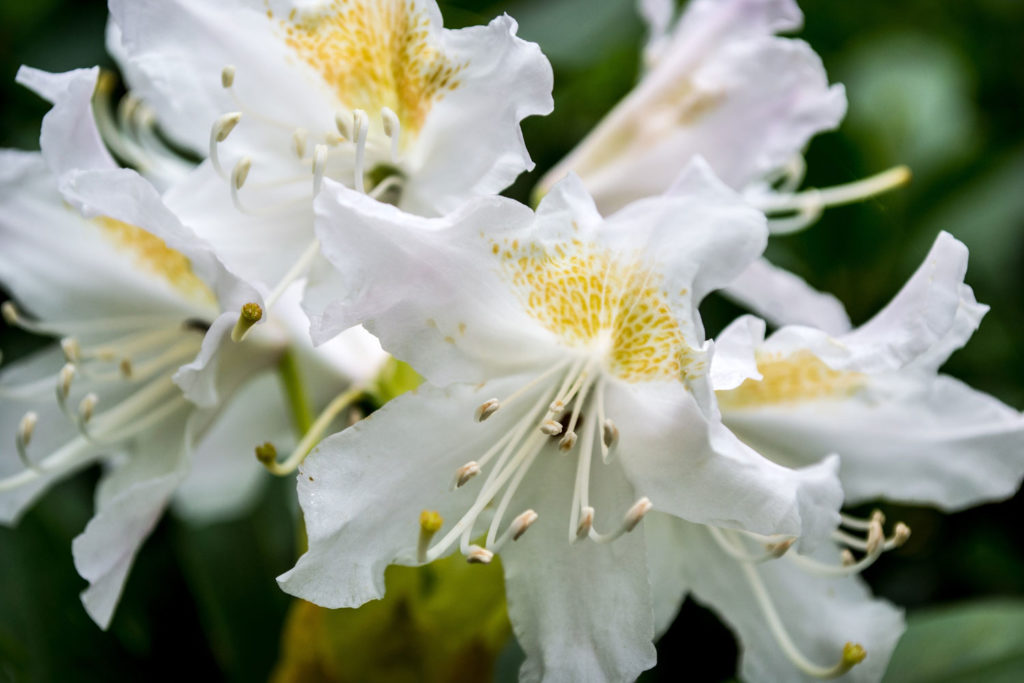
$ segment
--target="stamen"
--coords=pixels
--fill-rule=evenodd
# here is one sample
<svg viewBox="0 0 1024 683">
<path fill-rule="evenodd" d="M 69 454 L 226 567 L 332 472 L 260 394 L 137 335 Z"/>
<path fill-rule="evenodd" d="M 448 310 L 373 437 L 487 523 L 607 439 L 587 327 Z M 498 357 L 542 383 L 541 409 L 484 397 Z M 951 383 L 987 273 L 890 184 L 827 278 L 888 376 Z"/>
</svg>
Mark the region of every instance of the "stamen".
<svg viewBox="0 0 1024 683">
<path fill-rule="evenodd" d="M 308 132 L 304 128 L 299 128 L 294 131 L 292 139 L 293 143 L 293 149 L 298 159 L 303 159 L 305 155 Z"/>
<path fill-rule="evenodd" d="M 222 69 L 221 78 L 222 87 L 226 89 L 231 88 L 233 85 L 235 74 L 235 67 L 232 65 L 227 65 Z"/>
<path fill-rule="evenodd" d="M 443 524 L 443 518 L 437 511 L 423 510 L 420 516 L 420 531 L 417 549 L 417 558 L 420 563 L 427 563 L 427 551 L 431 540 L 434 536 L 441 528 Z"/>
<path fill-rule="evenodd" d="M 80 361 L 81 357 L 81 348 L 79 342 L 73 337 L 66 337 L 60 340 L 61 348 L 66 361 L 70 363 L 76 363 Z"/>
<path fill-rule="evenodd" d="M 581 540 L 589 536 L 593 526 L 594 517 L 595 511 L 593 507 L 586 507 L 582 508 L 580 519 L 576 529 L 576 540 Z"/>
<path fill-rule="evenodd" d="M 215 171 L 223 178 L 227 178 L 226 174 L 220 162 L 218 151 L 218 144 L 224 142 L 240 120 L 242 116 L 242 112 L 232 112 L 223 115 L 216 119 L 211 128 L 208 155 Z"/>
<path fill-rule="evenodd" d="M 470 461 L 457 469 L 452 486 L 453 490 L 461 487 L 482 471 L 479 465 L 476 461 Z"/>
<path fill-rule="evenodd" d="M 605 418 L 603 426 L 603 444 L 605 448 L 610 448 L 617 442 L 619 434 L 617 427 L 612 420 Z"/>
<path fill-rule="evenodd" d="M 764 541 L 767 537 L 740 531 L 723 529 L 708 525 L 708 530 L 713 539 L 725 553 L 737 561 L 754 564 L 777 559 L 785 554 L 795 542 L 795 538 L 784 538 L 778 541 L 765 543 Z M 744 536 L 749 536 L 763 543 L 764 551 L 757 553 L 752 553 L 747 551 L 741 539 Z"/>
<path fill-rule="evenodd" d="M 37 466 L 29 459 L 27 452 L 27 448 L 32 438 L 38 419 L 38 415 L 34 412 L 29 411 L 23 416 L 19 424 L 16 434 L 16 447 L 19 457 L 27 468 L 35 470 Z"/>
<path fill-rule="evenodd" d="M 500 401 L 496 398 L 491 398 L 481 404 L 477 409 L 475 415 L 477 421 L 482 422 L 487 419 L 496 412 L 501 406 Z"/>
<path fill-rule="evenodd" d="M 401 123 L 394 111 L 387 107 L 383 107 L 381 111 L 382 123 L 385 135 L 389 137 L 391 141 L 390 153 L 392 162 L 397 164 L 398 158 L 400 133 L 401 131 Z"/>
<path fill-rule="evenodd" d="M 492 560 L 494 555 L 493 552 L 475 545 L 470 545 L 469 551 L 466 555 L 467 562 L 474 564 L 489 564 Z"/>
<path fill-rule="evenodd" d="M 76 372 L 74 364 L 70 363 L 66 363 L 61 369 L 58 375 L 57 394 L 59 401 L 63 402 L 69 396 L 71 385 L 75 376 Z"/>
<path fill-rule="evenodd" d="M 243 339 L 251 327 L 261 320 L 263 313 L 262 308 L 256 302 L 250 302 L 243 305 L 237 322 L 231 334 L 232 341 L 239 342 Z"/>
<path fill-rule="evenodd" d="M 784 234 L 796 231 L 813 222 L 823 209 L 862 201 L 905 185 L 911 178 L 911 173 L 908 167 L 900 165 L 877 174 L 854 182 L 823 189 L 813 188 L 799 193 L 787 194 L 770 194 L 753 200 L 753 205 L 767 213 L 795 212 L 799 214 L 787 223 L 791 219 L 770 218 L 772 234 Z"/>
<path fill-rule="evenodd" d="M 851 566 L 856 563 L 856 558 L 850 550 L 846 548 L 843 548 L 840 554 L 840 562 L 843 567 L 847 567 Z"/>
<path fill-rule="evenodd" d="M 327 405 L 314 421 L 290 455 L 279 464 L 276 460 L 276 451 L 272 444 L 266 443 L 256 449 L 256 454 L 258 459 L 271 473 L 281 477 L 290 474 L 301 464 L 312 449 L 320 440 L 323 434 L 338 415 L 361 396 L 364 390 L 362 387 L 354 387 L 338 396 Z"/>
<path fill-rule="evenodd" d="M 515 518 L 510 526 L 511 539 L 516 542 L 538 518 L 537 513 L 531 509 L 528 509 Z"/>
<path fill-rule="evenodd" d="M 127 379 L 131 379 L 133 372 L 133 368 L 131 360 L 129 358 L 125 358 L 120 361 L 119 367 L 122 375 Z"/>
<path fill-rule="evenodd" d="M 773 635 L 786 657 L 800 670 L 807 675 L 821 679 L 830 679 L 843 675 L 865 658 L 866 653 L 860 645 L 845 643 L 839 661 L 831 667 L 818 665 L 812 662 L 797 648 L 781 620 L 755 566 L 749 563 L 739 563 L 743 571 Z"/>
<path fill-rule="evenodd" d="M 633 530 L 640 522 L 643 518 L 652 508 L 652 504 L 648 498 L 642 497 L 629 509 L 625 515 L 622 523 L 619 528 L 610 533 L 602 534 L 592 528 L 589 535 L 591 540 L 598 543 L 608 543 Z"/>
<path fill-rule="evenodd" d="M 313 191 L 314 197 L 319 193 L 324 177 L 328 155 L 327 145 L 317 144 L 314 149 L 313 166 Z"/>
<path fill-rule="evenodd" d="M 0 304 L 0 312 L 6 324 L 13 327 L 21 327 L 22 325 L 15 304 L 11 301 L 7 300 Z"/>
<path fill-rule="evenodd" d="M 355 137 L 356 154 L 354 168 L 354 189 L 359 192 L 365 193 L 364 180 L 364 174 L 365 152 L 369 123 L 369 118 L 365 111 L 360 109 L 353 110 L 353 130 Z"/>
<path fill-rule="evenodd" d="M 252 166 L 251 158 L 246 156 L 240 159 L 236 164 L 233 169 L 231 177 L 231 183 L 235 190 L 241 189 L 244 185 Z"/>
<path fill-rule="evenodd" d="M 350 122 L 351 118 L 346 114 L 339 112 L 335 114 L 335 121 L 336 127 L 341 137 L 345 140 L 349 140 L 353 139 L 351 126 Z"/>
<path fill-rule="evenodd" d="M 541 432 L 549 436 L 557 436 L 562 432 L 563 428 L 561 423 L 557 421 L 548 419 L 544 421 L 539 428 Z"/>
<path fill-rule="evenodd" d="M 566 452 L 572 449 L 577 440 L 577 434 L 574 432 L 568 432 L 559 442 L 559 449 Z"/>
<path fill-rule="evenodd" d="M 80 423 L 84 425 L 88 424 L 91 420 L 99 400 L 98 396 L 94 393 L 89 392 L 80 402 L 78 409 Z"/>
</svg>

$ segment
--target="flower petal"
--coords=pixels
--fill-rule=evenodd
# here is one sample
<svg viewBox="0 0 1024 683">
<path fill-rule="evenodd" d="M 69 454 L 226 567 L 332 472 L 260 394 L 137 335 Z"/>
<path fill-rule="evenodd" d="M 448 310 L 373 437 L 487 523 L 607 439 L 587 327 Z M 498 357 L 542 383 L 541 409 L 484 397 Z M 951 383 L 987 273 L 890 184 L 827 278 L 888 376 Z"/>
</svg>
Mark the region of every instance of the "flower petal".
<svg viewBox="0 0 1024 683">
<path fill-rule="evenodd" d="M 575 681 L 632 680 L 655 663 L 653 609 L 646 561 L 647 553 L 641 526 L 611 543 L 599 544 L 585 540 L 569 545 L 565 521 L 576 462 L 554 455 L 537 459 L 523 487 L 522 505 L 534 509 L 539 517 L 526 533 L 502 553 L 510 618 L 518 641 L 528 655 L 520 671 L 520 681 Z M 590 488 L 596 511 L 595 524 L 612 525 L 636 500 L 618 465 L 595 466 Z"/>
<path fill-rule="evenodd" d="M 142 543 L 154 528 L 175 490 L 188 471 L 187 444 L 189 430 L 183 418 L 169 420 L 156 432 L 146 434 L 125 464 L 112 470 L 101 484 L 97 493 L 97 511 L 82 534 L 74 539 L 72 548 L 76 569 L 91 584 L 81 595 L 86 611 L 103 630 L 108 627 L 132 563 Z"/>
<path fill-rule="evenodd" d="M 818 461 L 823 454 L 837 452 L 842 456 L 841 476 L 848 503 L 853 504 L 878 498 L 936 506 L 951 511 L 986 501 L 999 500 L 1014 495 L 1024 475 L 1024 415 L 993 398 L 947 376 L 931 379 L 882 381 L 845 400 L 808 402 L 725 412 L 724 421 L 744 442 L 778 462 L 796 466 Z"/>
<path fill-rule="evenodd" d="M 753 316 L 746 315 L 738 318 L 720 333 L 716 339 L 710 374 L 713 388 L 717 391 L 734 389 L 748 379 L 760 380 L 762 376 L 758 369 L 755 357 L 755 349 L 764 341 L 765 321 Z"/>
<path fill-rule="evenodd" d="M 756 260 L 729 285 L 722 290 L 723 295 L 757 314 L 776 326 L 787 325 L 804 325 L 814 327 L 834 335 L 844 334 L 851 329 L 851 323 L 842 303 L 833 295 L 815 290 L 800 277 L 761 258 Z"/>
<path fill-rule="evenodd" d="M 749 530 L 759 533 L 800 536 L 809 543 L 828 534 L 837 522 L 842 495 L 835 473 L 838 463 L 832 458 L 814 468 L 794 470 L 777 465 L 746 446 L 719 424 L 709 423 L 691 394 L 681 383 L 649 383 L 643 386 L 611 385 L 606 396 L 607 414 L 619 428 L 618 457 L 638 492 L 649 497 L 658 510 L 695 522 Z"/>
<path fill-rule="evenodd" d="M 402 207 L 414 213 L 441 214 L 453 211 L 473 197 L 495 194 L 505 188 L 522 172 L 534 168 L 518 125 L 526 116 L 549 114 L 553 107 L 552 95 L 553 77 L 551 65 L 535 43 L 524 41 L 516 36 L 517 24 L 510 16 L 502 15 L 486 25 L 442 32 L 442 51 L 464 66 L 457 76 L 460 84 L 432 107 L 409 164 L 415 169 L 403 194 Z"/>
<path fill-rule="evenodd" d="M 881 599 L 873 599 L 859 577 L 823 578 L 807 575 L 786 558 L 746 566 L 725 553 L 705 528 L 677 521 L 688 561 L 685 573 L 696 599 L 718 613 L 736 634 L 742 647 L 739 676 L 749 681 L 815 681 L 819 679 L 801 674 L 786 656 L 774 638 L 745 571 L 755 572 L 797 649 L 815 664 L 828 668 L 838 661 L 846 643 L 860 644 L 868 656 L 844 676 L 843 681 L 879 681 L 905 625 L 900 611 Z M 820 557 L 838 564 L 838 553 L 834 547 L 821 549 Z"/>
<path fill-rule="evenodd" d="M 524 366 L 538 367 L 538 354 L 553 347 L 552 335 L 526 314 L 507 283 L 501 277 L 491 244 L 507 236 L 525 239 L 533 225 L 533 212 L 516 202 L 498 197 L 476 200 L 444 218 L 430 219 L 416 217 L 325 180 L 324 189 L 316 200 L 317 230 L 323 254 L 336 267 L 341 285 L 334 301 L 320 316 L 312 315 L 313 342 L 319 342 L 360 321 L 381 340 L 382 346 L 439 386 L 455 381 L 481 381 L 484 377 L 511 373 Z M 481 235 L 481 226 L 487 226 L 487 239 Z"/>
<path fill-rule="evenodd" d="M 652 511 L 644 518 L 643 527 L 647 549 L 647 562 L 651 586 L 651 591 L 655 622 L 655 639 L 659 638 L 670 628 L 691 588 L 686 576 L 689 549 L 681 541 L 680 527 L 682 522 L 672 516 Z"/>
<path fill-rule="evenodd" d="M 500 411 L 477 429 L 458 429 L 461 422 L 472 426 L 475 409 L 492 395 L 503 395 L 526 381 L 521 376 L 476 386 L 456 385 L 443 390 L 426 385 L 393 400 L 352 427 L 321 442 L 300 468 L 298 488 L 309 540 L 309 550 L 277 581 L 286 592 L 326 607 L 355 607 L 384 594 L 384 569 L 392 563 L 415 564 L 420 512 L 438 509 L 447 526 L 455 524 L 474 499 L 473 485 L 448 491 L 455 469 L 483 453 L 495 438 L 510 427 L 515 411 Z"/>
<path fill-rule="evenodd" d="M 249 509 L 267 482 L 267 474 L 254 457 L 253 448 L 258 442 L 269 441 L 281 449 L 291 449 L 295 441 L 279 381 L 273 374 L 265 373 L 244 384 L 221 409 L 206 417 L 209 421 L 191 455 L 191 470 L 178 489 L 174 501 L 174 512 L 193 523 L 213 523 L 233 518 Z"/>
</svg>

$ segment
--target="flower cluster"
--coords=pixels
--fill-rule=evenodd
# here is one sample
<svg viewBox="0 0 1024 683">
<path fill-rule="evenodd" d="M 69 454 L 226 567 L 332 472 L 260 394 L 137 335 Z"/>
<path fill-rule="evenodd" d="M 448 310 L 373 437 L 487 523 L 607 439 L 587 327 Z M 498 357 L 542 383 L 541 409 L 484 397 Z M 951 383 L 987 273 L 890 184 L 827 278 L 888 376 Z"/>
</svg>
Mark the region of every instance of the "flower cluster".
<svg viewBox="0 0 1024 683">
<path fill-rule="evenodd" d="M 715 609 L 743 641 L 742 676 L 751 680 L 837 677 L 878 681 L 903 627 L 901 611 L 871 596 L 858 574 L 911 533 L 905 524 L 842 514 L 842 506 L 883 498 L 955 509 L 1012 495 L 1024 475 L 1024 416 L 938 369 L 973 334 L 985 311 L 965 283 L 967 248 L 943 232 L 920 268 L 886 308 L 854 330 L 839 301 L 762 258 L 769 235 L 810 226 L 827 207 L 872 196 L 907 180 L 903 167 L 832 189 L 802 191 L 802 149 L 815 134 L 838 126 L 847 102 L 807 43 L 775 34 L 800 27 L 801 15 L 793 0 L 692 0 L 679 17 L 671 0 L 644 0 L 639 7 L 650 28 L 643 75 L 633 91 L 538 185 L 535 209 L 497 194 L 532 165 L 519 127 L 523 118 L 551 112 L 552 69 L 537 45 L 520 39 L 512 17 L 460 30 L 446 29 L 434 0 L 110 0 L 109 46 L 129 89 L 114 111 L 112 75 L 89 69 L 55 75 L 23 67 L 18 80 L 53 104 L 42 123 L 39 152 L 4 151 L 0 157 L 0 280 L 15 299 L 2 305 L 6 322 L 59 341 L 0 373 L 0 423 L 9 440 L 0 462 L 0 519 L 11 524 L 52 483 L 98 461 L 105 465 L 92 520 L 72 546 L 87 611 L 102 628 L 108 626 L 136 552 L 165 509 L 204 518 L 242 513 L 269 472 L 296 477 L 309 548 L 278 581 L 285 592 L 326 607 L 355 607 L 382 596 L 389 564 L 421 565 L 456 552 L 475 564 L 502 558 L 511 623 L 526 656 L 522 680 L 632 680 L 655 663 L 654 645 L 688 594 Z M 394 364 L 389 355 L 419 372 L 425 383 L 361 419 L 354 406 Z M 715 290 L 753 310 L 708 340 L 698 307 Z"/>
</svg>

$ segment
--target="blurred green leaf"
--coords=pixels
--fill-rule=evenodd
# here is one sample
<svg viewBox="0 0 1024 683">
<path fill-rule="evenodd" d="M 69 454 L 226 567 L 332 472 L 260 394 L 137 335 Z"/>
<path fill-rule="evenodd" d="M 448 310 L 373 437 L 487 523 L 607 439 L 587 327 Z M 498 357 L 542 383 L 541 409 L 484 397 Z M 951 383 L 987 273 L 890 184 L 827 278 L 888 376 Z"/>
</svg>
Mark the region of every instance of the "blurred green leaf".
<svg viewBox="0 0 1024 683">
<path fill-rule="evenodd" d="M 501 567 L 497 560 L 489 565 L 469 565 L 459 554 L 421 568 L 390 566 L 386 572 L 386 597 L 355 609 L 328 610 L 303 601 L 294 602 L 283 635 L 282 656 L 272 679 L 273 683 L 375 681 L 386 683 L 472 682 L 492 679 L 496 660 L 502 652 L 511 634 L 507 618 Z"/>
<path fill-rule="evenodd" d="M 1024 600 L 984 602 L 924 611 L 911 615 L 908 620 L 908 628 L 895 652 L 884 680 L 896 683 L 968 683 L 1017 683 L 1024 672 Z"/>
<path fill-rule="evenodd" d="M 382 406 L 392 399 L 416 388 L 424 381 L 407 363 L 389 358 L 368 391 L 369 395 L 378 406 Z"/>
</svg>

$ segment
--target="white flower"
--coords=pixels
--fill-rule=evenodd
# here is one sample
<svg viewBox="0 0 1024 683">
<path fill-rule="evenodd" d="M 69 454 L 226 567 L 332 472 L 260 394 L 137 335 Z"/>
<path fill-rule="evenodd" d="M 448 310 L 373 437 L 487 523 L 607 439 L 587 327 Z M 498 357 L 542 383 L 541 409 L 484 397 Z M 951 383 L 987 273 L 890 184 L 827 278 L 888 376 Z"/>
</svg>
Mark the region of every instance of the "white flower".
<svg viewBox="0 0 1024 683">
<path fill-rule="evenodd" d="M 181 485 L 180 510 L 205 517 L 222 516 L 249 500 L 261 479 L 250 448 L 261 438 L 287 440 L 290 429 L 282 396 L 264 370 L 272 369 L 295 334 L 265 326 L 246 347 L 219 353 L 240 305 L 255 294 L 223 268 L 210 251 L 162 203 L 154 188 L 134 172 L 117 168 L 101 144 L 89 110 L 97 74 L 95 69 L 55 75 L 24 68 L 18 78 L 55 104 L 43 121 L 42 153 L 2 151 L 0 185 L 0 226 L 4 247 L 0 255 L 0 278 L 28 313 L 7 301 L 2 308 L 8 322 L 41 334 L 62 337 L 60 345 L 14 363 L 0 374 L 0 427 L 16 447 L 0 459 L 0 521 L 10 523 L 53 482 L 99 460 L 109 467 L 98 489 L 96 514 L 72 546 L 77 569 L 91 584 L 81 597 L 89 613 L 102 628 L 108 625 L 136 551 Z M 86 207 L 75 189 L 103 198 L 104 212 L 84 215 L 68 204 Z M 335 371 L 332 376 L 339 386 L 347 379 Z"/>
<path fill-rule="evenodd" d="M 780 463 L 797 468 L 837 453 L 847 503 L 856 504 L 879 498 L 952 510 L 1013 495 L 1024 476 L 1024 415 L 936 371 L 949 355 L 968 340 L 987 308 L 976 303 L 971 289 L 963 283 L 967 262 L 966 247 L 943 232 L 920 268 L 890 304 L 873 319 L 850 333 L 834 336 L 809 327 L 786 326 L 764 340 L 765 323 L 749 316 L 739 319 L 718 337 L 712 372 L 724 423 L 747 444 Z M 650 552 L 652 584 L 668 597 L 656 612 L 659 629 L 666 628 L 687 591 L 717 612 L 736 633 L 742 644 L 741 676 L 750 681 L 826 678 L 864 659 L 848 679 L 862 681 L 880 681 L 904 625 L 900 612 L 884 601 L 873 600 L 858 574 L 909 536 L 909 528 L 898 522 L 887 539 L 878 513 L 865 520 L 842 515 L 842 527 L 833 532 L 833 542 L 806 555 L 788 547 L 789 539 L 700 526 L 662 516 L 651 516 L 647 536 L 662 535 L 657 554 Z"/>
<path fill-rule="evenodd" d="M 842 85 L 829 85 L 821 60 L 806 42 L 774 35 L 799 28 L 803 19 L 794 0 L 692 0 L 674 22 L 675 4 L 672 0 L 641 0 L 640 9 L 652 33 L 646 52 L 648 67 L 638 84 L 565 159 L 547 173 L 538 186 L 542 192 L 571 170 L 579 174 L 604 214 L 637 199 L 662 194 L 694 155 L 704 157 L 723 181 L 771 216 L 768 226 L 773 235 L 801 229 L 817 219 L 825 207 L 863 199 L 906 182 L 910 174 L 903 166 L 846 186 L 794 193 L 803 177 L 802 149 L 815 134 L 838 127 L 847 107 Z M 798 277 L 759 258 L 722 292 L 775 324 L 814 324 L 836 333 L 847 331 L 850 323 L 839 300 L 814 290 Z"/>
<path fill-rule="evenodd" d="M 542 180 L 541 187 L 548 187 L 571 169 L 580 175 L 603 213 L 611 212 L 634 200 L 664 193 L 690 158 L 701 154 L 725 183 L 738 190 L 762 182 L 787 167 L 813 135 L 837 126 L 846 109 L 843 86 L 829 86 L 821 61 L 806 42 L 776 37 L 775 32 L 798 29 L 803 19 L 793 0 L 693 0 L 673 26 L 666 20 L 673 2 L 644 2 L 645 16 L 658 19 L 652 26 L 656 55 L 637 85 L 566 158 Z"/>
<path fill-rule="evenodd" d="M 940 365 L 969 339 L 988 307 L 976 303 L 971 289 L 963 281 L 967 266 L 967 247 L 943 232 L 919 269 L 889 305 L 868 322 L 847 334 L 834 336 L 813 328 L 794 326 L 781 328 L 765 340 L 763 322 L 743 318 L 721 334 L 718 359 L 747 368 L 716 384 L 724 422 L 749 445 L 780 463 L 800 467 L 831 453 L 841 454 L 841 471 L 847 502 L 852 504 L 880 498 L 937 506 L 948 511 L 1010 496 L 1018 489 L 1024 470 L 1024 418 L 1021 413 L 951 377 L 937 373 Z M 752 378 L 737 382 L 745 373 Z"/>
<path fill-rule="evenodd" d="M 518 124 L 524 117 L 551 111 L 552 69 L 536 45 L 516 38 L 517 23 L 503 15 L 486 26 L 445 30 L 434 0 L 335 0 L 318 3 L 250 0 L 214 3 L 197 0 L 111 1 L 111 52 L 119 58 L 133 91 L 154 110 L 158 124 L 172 139 L 207 159 L 185 182 L 175 185 L 167 195 L 168 205 L 213 246 L 228 266 L 261 292 L 270 307 L 289 283 L 316 263 L 319 250 L 313 235 L 312 198 L 326 176 L 417 213 L 435 215 L 452 209 L 474 196 L 495 194 L 532 166 Z"/>
<path fill-rule="evenodd" d="M 605 221 L 577 179 L 567 179 L 546 196 L 537 213 L 505 198 L 480 199 L 441 219 L 417 218 L 331 183 L 317 201 L 318 230 L 326 255 L 346 280 L 345 294 L 330 310 L 338 328 L 364 318 L 386 348 L 424 375 L 429 382 L 319 446 L 300 469 L 299 489 L 310 549 L 280 581 L 285 591 L 328 607 L 355 606 L 381 596 L 386 565 L 425 563 L 458 549 L 470 562 L 485 562 L 502 552 L 511 621 L 528 658 L 522 676 L 528 680 L 630 680 L 654 663 L 652 607 L 642 517 L 652 508 L 698 522 L 771 533 L 826 537 L 837 521 L 835 510 L 841 496 L 828 463 L 802 472 L 774 465 L 737 441 L 719 424 L 707 373 L 712 344 L 705 342 L 696 306 L 709 291 L 724 284 L 760 253 L 766 238 L 764 220 L 697 163 L 669 196 L 635 203 Z"/>
</svg>

